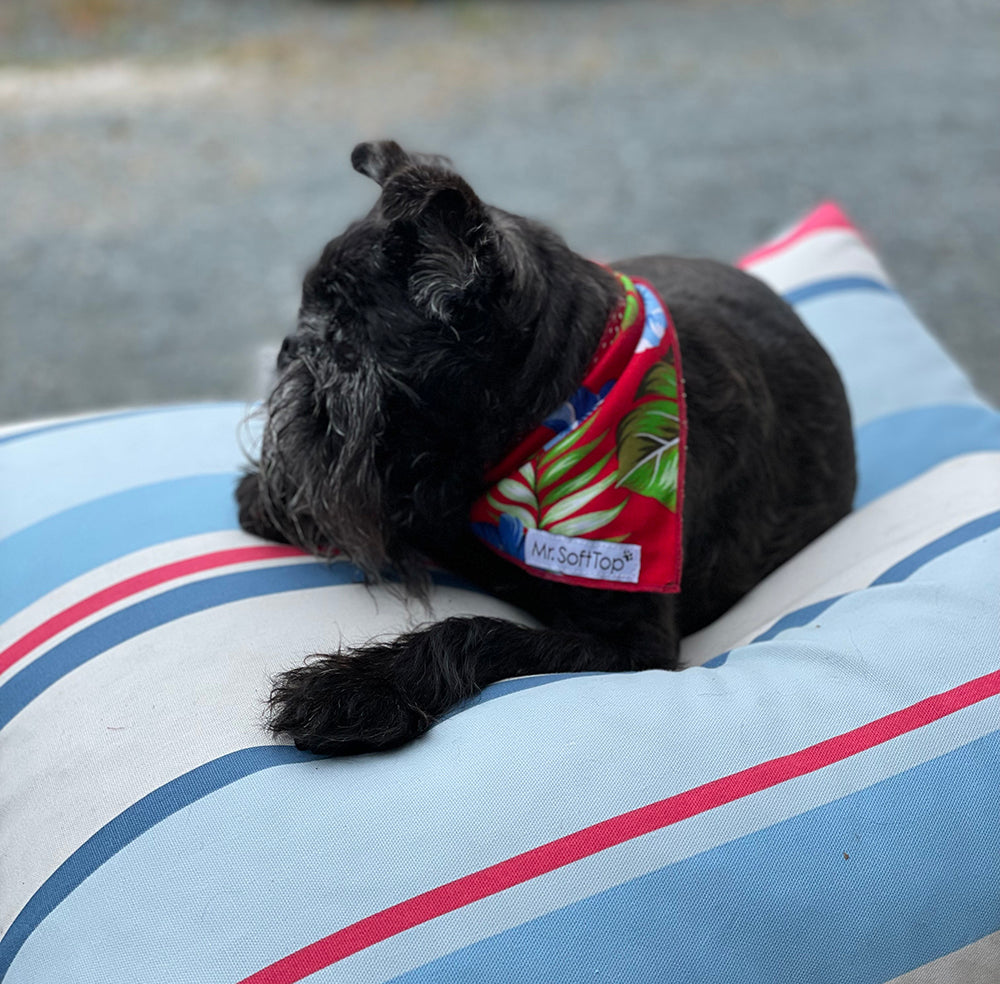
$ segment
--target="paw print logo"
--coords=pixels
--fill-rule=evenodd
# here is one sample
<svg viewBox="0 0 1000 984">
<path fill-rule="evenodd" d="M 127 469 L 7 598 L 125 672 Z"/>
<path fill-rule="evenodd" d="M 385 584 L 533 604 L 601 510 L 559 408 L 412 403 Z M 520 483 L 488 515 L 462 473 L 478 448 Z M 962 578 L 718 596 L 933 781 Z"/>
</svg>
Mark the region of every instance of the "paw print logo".
<svg viewBox="0 0 1000 984">
<path fill-rule="evenodd" d="M 626 563 L 630 563 L 632 560 L 632 555 L 630 551 L 626 550 L 623 554 L 623 559 Z"/>
</svg>

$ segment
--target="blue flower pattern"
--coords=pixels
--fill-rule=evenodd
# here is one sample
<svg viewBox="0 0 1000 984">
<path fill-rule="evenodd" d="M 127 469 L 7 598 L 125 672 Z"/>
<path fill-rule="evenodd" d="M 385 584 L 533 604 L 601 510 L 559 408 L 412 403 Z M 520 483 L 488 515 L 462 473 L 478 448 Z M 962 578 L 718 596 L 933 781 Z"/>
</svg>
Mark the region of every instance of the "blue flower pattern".
<svg viewBox="0 0 1000 984">
<path fill-rule="evenodd" d="M 597 407 L 617 381 L 612 379 L 606 382 L 597 394 L 582 386 L 548 418 L 543 421 L 543 425 L 556 432 L 542 448 L 546 451 L 567 432 L 575 428 Z"/>
<path fill-rule="evenodd" d="M 520 521 L 510 514 L 502 513 L 499 519 L 499 527 L 488 523 L 472 523 L 472 530 L 477 536 L 489 545 L 519 560 L 524 561 L 524 552 L 525 530 Z"/>
</svg>

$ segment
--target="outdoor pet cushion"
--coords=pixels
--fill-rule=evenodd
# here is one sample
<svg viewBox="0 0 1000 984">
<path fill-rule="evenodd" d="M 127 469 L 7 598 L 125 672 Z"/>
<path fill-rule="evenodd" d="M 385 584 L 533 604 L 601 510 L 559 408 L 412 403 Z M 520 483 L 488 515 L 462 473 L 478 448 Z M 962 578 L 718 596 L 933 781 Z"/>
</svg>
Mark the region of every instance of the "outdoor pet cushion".
<svg viewBox="0 0 1000 984">
<path fill-rule="evenodd" d="M 861 478 L 856 511 L 783 567 L 716 623 L 684 642 L 685 672 L 553 675 L 501 682 L 397 752 L 325 760 L 272 741 L 259 724 L 269 676 L 313 652 L 391 632 L 428 616 L 386 590 L 368 591 L 348 563 L 324 564 L 237 530 L 232 493 L 248 434 L 242 406 L 225 404 L 132 411 L 17 429 L 0 443 L 0 769 L 0 978 L 7 984 L 143 982 L 669 982 L 953 982 L 996 981 L 1000 965 L 1000 415 L 984 405 L 892 288 L 871 251 L 835 206 L 827 205 L 745 262 L 792 301 L 843 371 L 857 426 Z M 517 613 L 440 573 L 433 599 L 435 617 L 461 612 Z"/>
</svg>

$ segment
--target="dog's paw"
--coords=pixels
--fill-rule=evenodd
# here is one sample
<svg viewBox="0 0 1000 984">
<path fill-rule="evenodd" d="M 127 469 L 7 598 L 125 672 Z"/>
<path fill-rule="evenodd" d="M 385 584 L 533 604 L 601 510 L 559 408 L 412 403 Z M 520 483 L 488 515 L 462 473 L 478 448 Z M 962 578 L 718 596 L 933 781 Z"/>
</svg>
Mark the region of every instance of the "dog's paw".
<svg viewBox="0 0 1000 984">
<path fill-rule="evenodd" d="M 276 680 L 270 696 L 268 725 L 273 732 L 291 737 L 297 748 L 321 754 L 345 755 L 395 747 L 422 735 L 433 724 L 433 717 L 410 699 L 390 677 L 376 669 L 363 655 L 339 654 L 314 657 L 304 665 L 281 674 Z"/>
<path fill-rule="evenodd" d="M 237 487 L 235 494 L 238 510 L 238 521 L 243 530 L 266 539 L 281 542 L 287 542 L 287 538 L 280 532 L 268 516 L 263 505 L 260 487 L 260 478 L 258 472 L 252 471 L 244 474 Z"/>
</svg>

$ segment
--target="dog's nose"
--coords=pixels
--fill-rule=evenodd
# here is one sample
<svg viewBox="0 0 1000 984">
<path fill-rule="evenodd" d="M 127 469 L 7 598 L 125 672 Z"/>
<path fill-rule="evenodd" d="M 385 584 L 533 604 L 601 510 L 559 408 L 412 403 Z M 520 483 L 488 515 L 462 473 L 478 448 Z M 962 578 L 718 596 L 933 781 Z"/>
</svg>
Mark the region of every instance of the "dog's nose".
<svg viewBox="0 0 1000 984">
<path fill-rule="evenodd" d="M 295 357 L 297 349 L 297 342 L 294 336 L 289 335 L 284 338 L 279 351 L 277 359 L 277 369 L 282 372 Z"/>
</svg>

